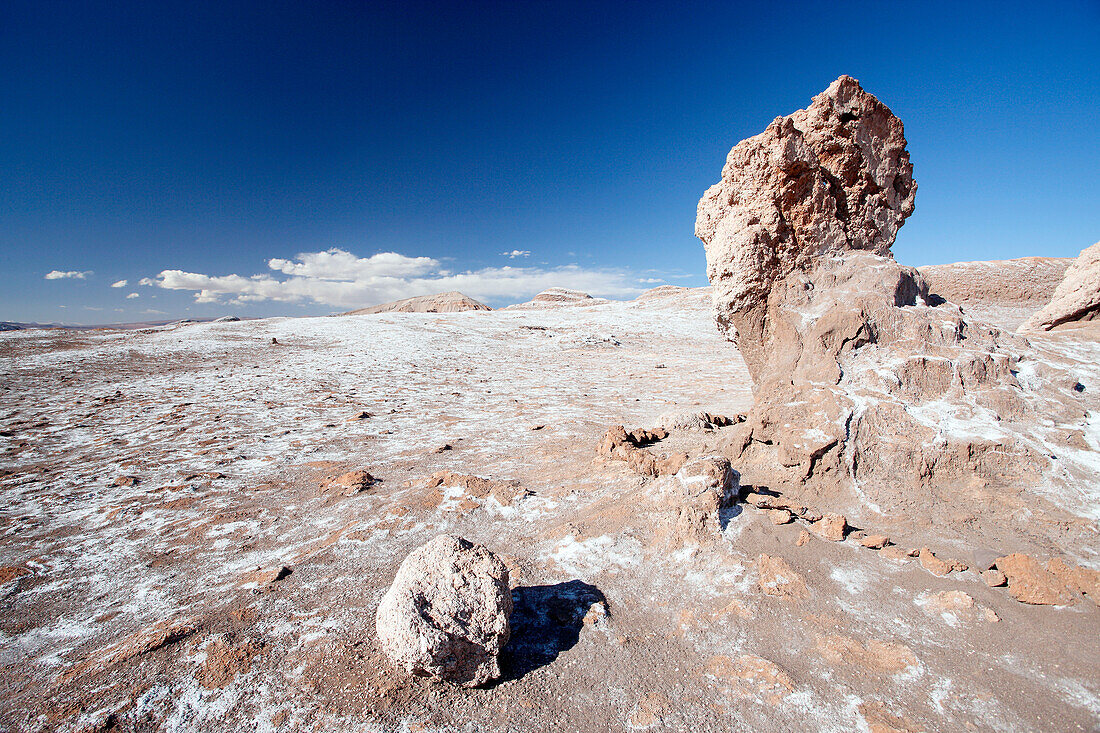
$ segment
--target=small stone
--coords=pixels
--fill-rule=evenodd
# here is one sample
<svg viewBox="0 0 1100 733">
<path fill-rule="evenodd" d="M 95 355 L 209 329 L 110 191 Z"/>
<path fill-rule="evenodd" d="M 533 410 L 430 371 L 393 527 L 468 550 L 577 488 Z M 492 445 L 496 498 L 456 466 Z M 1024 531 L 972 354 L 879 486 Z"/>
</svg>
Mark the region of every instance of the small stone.
<svg viewBox="0 0 1100 733">
<path fill-rule="evenodd" d="M 402 563 L 391 586 L 382 599 L 377 612 L 377 632 L 383 650 L 398 667 L 409 673 L 441 680 L 450 680 L 468 687 L 481 685 L 500 676 L 499 655 L 510 636 L 510 618 L 513 608 L 508 571 L 504 563 L 486 548 L 453 535 L 440 535 L 408 556 Z"/>
<path fill-rule="evenodd" d="M 866 535 L 858 539 L 859 544 L 863 547 L 871 549 L 881 549 L 890 544 L 889 536 L 878 534 L 874 534 L 872 535 Z"/>
<path fill-rule="evenodd" d="M 1000 587 L 1007 584 L 1007 579 L 1004 573 L 996 569 L 990 569 L 981 572 L 980 574 L 983 581 L 990 587 Z"/>
<path fill-rule="evenodd" d="M 119 487 L 132 487 L 140 483 L 141 478 L 131 475 L 124 475 L 118 477 L 113 480 L 112 485 Z"/>
<path fill-rule="evenodd" d="M 791 513 L 785 509 L 771 509 L 766 511 L 767 516 L 773 524 L 778 526 L 787 524 L 791 522 L 793 518 Z"/>
<path fill-rule="evenodd" d="M 446 443 L 433 449 L 431 452 L 437 454 L 453 450 L 453 446 L 449 443 Z"/>
<path fill-rule="evenodd" d="M 545 424 L 535 424 L 537 425 L 532 425 L 530 428 L 531 431 L 538 431 L 543 429 L 546 427 Z"/>
<path fill-rule="evenodd" d="M 757 560 L 759 577 L 758 582 L 761 589 L 766 595 L 796 600 L 806 598 L 809 594 L 803 576 L 792 569 L 785 559 L 761 554 Z"/>
<path fill-rule="evenodd" d="M 807 530 L 803 529 L 800 533 L 798 538 L 796 542 L 796 546 L 803 546 L 809 542 L 811 538 L 810 534 Z"/>
<path fill-rule="evenodd" d="M 909 558 L 910 554 L 908 550 L 895 546 L 891 545 L 881 548 L 877 553 L 882 557 L 894 560 L 905 560 Z"/>
<path fill-rule="evenodd" d="M 920 550 L 918 555 L 923 568 L 934 575 L 941 577 L 948 575 L 952 570 L 952 565 L 936 557 L 930 549 L 926 547 Z"/>
<path fill-rule="evenodd" d="M 815 523 L 820 521 L 824 518 L 822 514 L 808 507 L 799 507 L 797 513 L 804 521 L 811 523 Z"/>
<path fill-rule="evenodd" d="M 330 477 L 322 482 L 322 489 L 326 491 L 334 491 L 346 497 L 350 497 L 367 490 L 376 483 L 377 479 L 365 470 L 355 470 L 336 477 Z"/>
<path fill-rule="evenodd" d="M 773 496 L 756 492 L 749 492 L 744 497 L 744 501 L 749 504 L 758 508 L 765 509 L 773 508 L 777 507 L 777 499 Z"/>
<path fill-rule="evenodd" d="M 364 410 L 365 411 L 360 411 L 353 415 L 349 420 L 353 420 L 358 421 L 365 420 L 373 417 L 373 414 L 368 412 Z"/>
<path fill-rule="evenodd" d="M 826 513 L 819 521 L 815 522 L 812 526 L 816 534 L 829 541 L 839 542 L 844 540 L 847 527 L 846 519 L 843 515 L 832 513 Z"/>
<path fill-rule="evenodd" d="M 286 578 L 292 573 L 292 568 L 285 566 L 281 566 L 268 569 L 257 568 L 257 570 L 247 576 L 247 582 L 256 584 L 261 587 L 271 585 Z"/>
</svg>

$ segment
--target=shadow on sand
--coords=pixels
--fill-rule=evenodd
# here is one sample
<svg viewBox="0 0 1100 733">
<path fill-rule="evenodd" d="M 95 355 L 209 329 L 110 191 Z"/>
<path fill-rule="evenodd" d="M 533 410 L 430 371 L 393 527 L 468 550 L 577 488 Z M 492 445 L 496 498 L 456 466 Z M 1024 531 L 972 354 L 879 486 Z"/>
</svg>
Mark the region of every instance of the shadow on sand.
<svg viewBox="0 0 1100 733">
<path fill-rule="evenodd" d="M 606 599 L 600 590 L 593 585 L 576 579 L 559 584 L 517 587 L 512 592 L 514 608 L 511 618 L 511 637 L 501 656 L 502 677 L 499 681 L 515 680 L 534 670 L 553 662 L 560 653 L 571 648 L 577 643 L 585 615 L 594 604 L 603 603 L 606 608 Z"/>
</svg>

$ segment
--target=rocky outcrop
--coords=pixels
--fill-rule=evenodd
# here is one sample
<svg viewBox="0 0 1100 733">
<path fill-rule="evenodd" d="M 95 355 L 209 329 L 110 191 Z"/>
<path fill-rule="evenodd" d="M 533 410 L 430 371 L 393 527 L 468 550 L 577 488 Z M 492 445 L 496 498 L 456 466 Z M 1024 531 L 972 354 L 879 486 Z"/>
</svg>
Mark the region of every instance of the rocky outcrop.
<svg viewBox="0 0 1100 733">
<path fill-rule="evenodd" d="M 1015 330 L 1025 321 L 1048 303 L 1072 262 L 1072 258 L 1026 257 L 1008 260 L 976 261 L 918 267 L 919 272 L 926 279 L 933 300 L 940 298 L 961 306 L 965 316 L 992 324 L 1005 330 Z"/>
<path fill-rule="evenodd" d="M 1074 263 L 1066 270 L 1064 278 L 1055 290 L 1049 303 L 1020 326 L 1019 331 L 1024 332 L 1032 330 L 1048 330 L 1067 323 L 1096 320 L 1100 318 L 1100 241 L 1082 251 Z"/>
<path fill-rule="evenodd" d="M 377 633 L 383 649 L 393 662 L 408 673 L 456 682 L 469 687 L 480 685 L 501 676 L 498 658 L 510 635 L 510 616 L 513 608 L 508 571 L 504 563 L 484 547 L 450 535 L 441 535 L 412 553 L 403 561 L 391 586 L 384 596 L 377 611 Z"/>
<path fill-rule="evenodd" d="M 988 325 L 966 320 L 958 306 L 949 303 L 931 304 L 927 282 L 918 270 L 896 263 L 889 251 L 897 232 L 914 208 L 915 184 L 901 121 L 850 77 L 840 77 L 806 109 L 773 121 L 763 133 L 739 143 L 728 156 L 721 178 L 700 200 L 695 231 L 705 244 L 718 326 L 738 345 L 754 382 L 755 405 L 746 423 L 735 427 L 726 452 L 747 483 L 778 487 L 795 499 L 806 493 L 825 499 L 846 497 L 886 514 L 929 517 L 937 496 L 981 505 L 1006 501 L 996 488 L 1036 480 L 1050 468 L 1050 457 L 1040 442 L 1023 438 L 1042 410 L 1044 420 L 1080 420 L 1072 406 L 1045 399 L 1039 386 L 1018 379 L 1025 341 Z"/>
<path fill-rule="evenodd" d="M 362 315 L 395 312 L 444 313 L 470 311 L 490 311 L 492 308 L 457 291 L 409 298 L 347 312 L 342 315 Z"/>
</svg>

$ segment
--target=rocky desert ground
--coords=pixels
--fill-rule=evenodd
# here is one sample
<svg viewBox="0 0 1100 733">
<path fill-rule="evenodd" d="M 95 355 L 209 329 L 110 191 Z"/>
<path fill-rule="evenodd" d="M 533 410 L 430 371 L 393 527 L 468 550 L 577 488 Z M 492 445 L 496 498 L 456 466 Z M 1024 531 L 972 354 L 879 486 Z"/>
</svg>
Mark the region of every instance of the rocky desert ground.
<svg viewBox="0 0 1100 733">
<path fill-rule="evenodd" d="M 7 730 L 708 731 L 1085 731 L 1100 728 L 1100 343 L 1092 261 L 1024 260 L 908 268 L 893 261 L 889 246 L 913 206 L 914 184 L 899 120 L 844 76 L 806 108 L 733 148 L 719 183 L 704 195 L 696 228 L 707 249 L 711 289 L 656 288 L 633 301 L 604 301 L 558 288 L 521 307 L 495 311 L 409 312 L 170 325 L 127 331 L 22 330 L 0 334 L 0 723 Z M 404 674 L 379 645 L 375 615 L 405 556 L 446 532 L 484 545 L 507 567 L 513 607 L 497 678 L 471 688 Z M 1067 301 L 1073 318 L 1032 316 Z M 1004 282 L 1033 282 L 1044 291 L 1023 296 Z"/>
</svg>

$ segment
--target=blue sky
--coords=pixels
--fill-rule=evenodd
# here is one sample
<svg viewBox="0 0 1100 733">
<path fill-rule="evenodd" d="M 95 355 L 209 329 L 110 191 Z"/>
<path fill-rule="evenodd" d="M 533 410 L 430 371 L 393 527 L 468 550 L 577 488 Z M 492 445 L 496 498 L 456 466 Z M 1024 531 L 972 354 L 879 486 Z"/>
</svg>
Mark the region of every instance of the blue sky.
<svg viewBox="0 0 1100 733">
<path fill-rule="evenodd" d="M 1036 255 L 1071 256 L 1100 238 L 1100 3 L 724 3 L 420 2 L 90 3 L 10 0 L 0 10 L 0 320 L 94 323 L 188 316 L 313 315 L 453 286 L 496 305 L 522 300 L 552 284 L 618 297 L 661 283 L 705 285 L 703 246 L 692 236 L 696 201 L 717 176 L 730 146 L 802 106 L 843 72 L 856 77 L 903 119 L 919 188 L 915 213 L 899 234 L 894 254 L 909 265 Z"/>
</svg>

